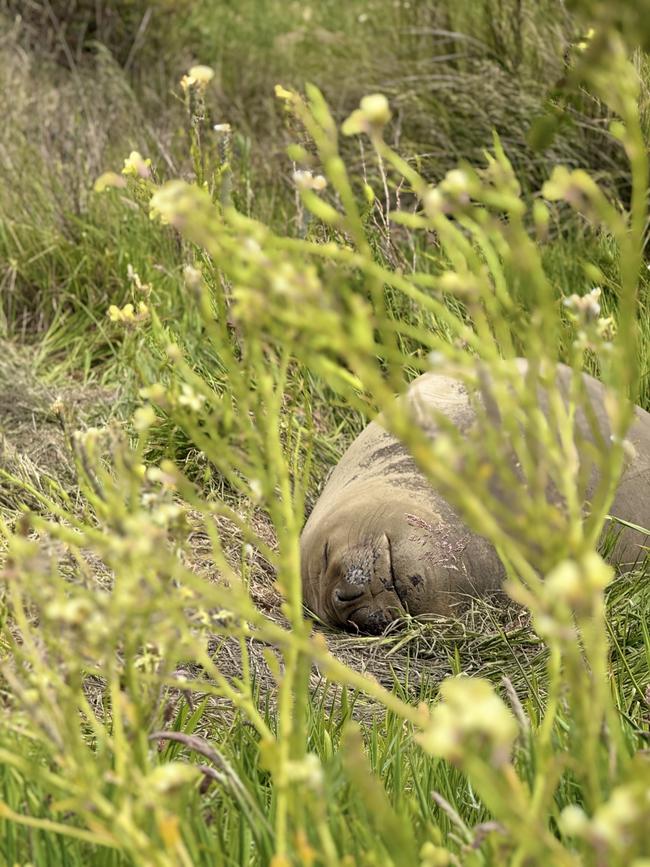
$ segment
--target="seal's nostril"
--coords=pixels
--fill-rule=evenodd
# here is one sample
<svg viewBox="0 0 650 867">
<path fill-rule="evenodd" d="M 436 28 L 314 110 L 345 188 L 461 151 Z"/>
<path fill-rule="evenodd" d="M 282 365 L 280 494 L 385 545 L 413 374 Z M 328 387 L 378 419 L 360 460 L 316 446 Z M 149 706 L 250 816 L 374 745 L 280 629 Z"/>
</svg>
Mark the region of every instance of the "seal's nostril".
<svg viewBox="0 0 650 867">
<path fill-rule="evenodd" d="M 354 601 L 358 599 L 364 595 L 365 591 L 363 587 L 351 585 L 344 585 L 346 586 L 336 588 L 334 592 L 334 600 L 338 603 L 346 603 Z"/>
</svg>

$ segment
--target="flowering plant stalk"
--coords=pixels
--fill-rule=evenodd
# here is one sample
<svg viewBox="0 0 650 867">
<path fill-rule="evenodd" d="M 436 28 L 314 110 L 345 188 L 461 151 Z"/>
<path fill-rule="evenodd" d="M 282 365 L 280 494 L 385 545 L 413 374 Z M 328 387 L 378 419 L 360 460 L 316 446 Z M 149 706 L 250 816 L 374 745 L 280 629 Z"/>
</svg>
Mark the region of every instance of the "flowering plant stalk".
<svg viewBox="0 0 650 867">
<path fill-rule="evenodd" d="M 202 345 L 212 364 L 208 371 L 193 363 L 173 322 L 157 314 L 154 294 L 142 308 L 113 306 L 108 313 L 116 328 L 147 329 L 145 373 L 158 367 L 157 380 L 144 383 L 131 444 L 115 431 L 90 431 L 73 439 L 83 496 L 82 510 L 30 489 L 36 506 L 13 533 L 3 525 L 9 556 L 4 574 L 3 673 L 17 715 L 4 729 L 28 744 L 41 763 L 8 752 L 2 760 L 18 774 L 37 768 L 43 785 L 52 793 L 62 820 L 50 824 L 0 805 L 3 818 L 118 850 L 140 865 L 196 864 L 202 848 L 188 821 L 201 780 L 217 778 L 253 829 L 256 857 L 274 864 L 343 863 L 328 810 L 322 760 L 310 743 L 310 677 L 314 667 L 328 680 L 360 691 L 404 722 L 424 752 L 461 771 L 499 827 L 500 844 L 467 854 L 467 863 L 626 864 L 644 851 L 643 811 L 620 807 L 648 799 L 649 790 L 623 734 L 609 684 L 604 591 L 613 574 L 596 551 L 624 462 L 636 377 L 636 309 L 645 225 L 648 166 L 638 115 L 636 74 L 617 35 L 608 29 L 598 43 L 600 73 L 585 65 L 585 79 L 617 116 L 612 130 L 631 158 L 631 213 L 621 212 L 587 174 L 558 167 L 534 202 L 527 201 L 497 137 L 482 169 L 462 165 L 433 187 L 385 139 L 391 108 L 381 95 L 368 96 L 339 130 L 319 90 L 309 86 L 306 97 L 280 87 L 277 95 L 304 127 L 314 147 L 292 147 L 300 202 L 329 240 L 280 234 L 233 208 L 229 172 L 210 174 L 202 139 L 209 71 L 197 66 L 182 82 L 192 117 L 191 147 L 196 181 L 158 183 L 146 160 L 132 153 L 122 176 L 104 176 L 100 185 L 124 189 L 184 245 L 187 303 L 196 305 Z M 509 594 L 530 609 L 535 630 L 549 648 L 546 704 L 532 720 L 515 701 L 513 714 L 488 681 L 459 678 L 443 682 L 437 704 L 417 706 L 337 660 L 303 611 L 298 543 L 311 481 L 315 430 L 310 389 L 315 379 L 361 412 L 379 410 L 429 479 L 477 531 L 494 543 L 507 569 Z M 616 312 L 604 315 L 599 294 L 560 296 L 545 272 L 541 250 L 557 202 L 565 203 L 616 241 L 622 257 Z M 254 731 L 262 768 L 272 781 L 266 813 L 213 745 L 191 739 L 202 721 L 201 709 L 178 710 L 178 690 L 207 706 L 214 699 Z M 395 400 L 411 374 L 433 368 L 453 373 L 473 396 L 478 425 L 467 435 L 437 417 L 442 434 L 432 443 Z M 339 134 L 368 136 L 375 152 L 377 177 L 388 196 L 399 188 L 403 205 L 387 215 L 392 233 L 407 232 L 418 255 L 413 269 L 394 268 L 378 254 L 366 213 L 376 194 L 346 170 Z M 595 363 L 606 385 L 611 441 L 596 437 L 589 454 L 601 477 L 585 516 L 586 482 L 578 459 L 586 438 L 576 433 L 576 416 L 591 414 L 582 369 Z M 168 458 L 146 466 L 153 435 L 163 418 L 179 428 L 220 482 L 210 495 Z M 283 621 L 269 617 L 255 604 L 249 582 L 250 558 L 259 557 L 274 571 Z M 251 643 L 268 644 L 265 660 L 278 686 L 272 713 L 265 713 L 255 687 Z M 171 727 L 192 748 L 212 757 L 211 767 L 179 761 L 168 743 Z M 421 851 L 422 864 L 461 863 L 450 841 L 437 838 Z M 559 814 L 555 802 L 560 781 L 574 780 L 582 797 Z M 220 664 L 214 642 L 238 655 L 234 674 Z M 566 394 L 554 374 L 562 354 L 572 370 Z M 189 538 L 200 535 L 209 554 L 199 565 L 193 559 Z M 255 526 L 255 511 L 265 513 L 273 529 L 272 542 Z M 569 719 L 568 756 L 560 755 L 558 740 Z M 520 354 L 531 362 L 524 377 L 513 360 Z M 396 316 L 397 300 L 411 311 L 408 319 Z M 521 770 L 524 750 L 533 770 Z"/>
</svg>

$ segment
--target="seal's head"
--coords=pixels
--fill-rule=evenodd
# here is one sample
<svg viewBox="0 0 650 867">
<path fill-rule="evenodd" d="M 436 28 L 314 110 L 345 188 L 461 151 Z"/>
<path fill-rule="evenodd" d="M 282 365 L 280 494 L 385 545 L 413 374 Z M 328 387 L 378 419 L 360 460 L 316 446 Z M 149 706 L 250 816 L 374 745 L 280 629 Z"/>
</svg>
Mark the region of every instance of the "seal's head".
<svg viewBox="0 0 650 867">
<path fill-rule="evenodd" d="M 393 576 L 390 540 L 385 533 L 375 538 L 347 545 L 338 545 L 335 538 L 328 539 L 323 546 L 320 574 L 320 591 L 306 600 L 308 605 L 330 622 L 341 627 L 368 633 L 382 632 L 390 623 L 406 611 L 398 593 Z M 309 586 L 314 587 L 314 582 L 309 582 Z"/>
<path fill-rule="evenodd" d="M 306 605 L 313 613 L 332 625 L 352 631 L 375 634 L 382 632 L 394 621 L 405 615 L 449 611 L 446 591 L 450 585 L 448 569 L 440 566 L 431 548 L 436 539 L 434 514 L 426 517 L 412 513 L 410 504 L 394 502 L 377 507 L 336 510 L 307 525 L 301 541 L 302 580 Z"/>
</svg>

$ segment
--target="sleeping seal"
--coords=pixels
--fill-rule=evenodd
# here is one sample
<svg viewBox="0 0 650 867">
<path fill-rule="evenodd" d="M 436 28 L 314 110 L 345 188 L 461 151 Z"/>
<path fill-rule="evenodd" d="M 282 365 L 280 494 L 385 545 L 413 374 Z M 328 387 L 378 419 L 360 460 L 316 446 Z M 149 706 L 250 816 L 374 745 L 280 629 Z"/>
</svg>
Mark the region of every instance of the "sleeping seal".
<svg viewBox="0 0 650 867">
<path fill-rule="evenodd" d="M 304 528 L 301 539 L 301 563 L 304 600 L 310 611 L 331 625 L 366 633 L 378 633 L 401 614 L 447 614 L 465 598 L 499 589 L 506 572 L 490 542 L 468 529 L 453 508 L 432 487 L 402 444 L 381 426 L 381 417 L 367 426 L 355 439 L 332 472 Z M 650 528 L 650 414 L 636 406 L 634 421 L 628 435 L 634 454 L 621 479 L 610 514 L 645 528 Z M 405 396 L 418 417 L 428 407 L 444 414 L 462 433 L 471 429 L 476 415 L 465 387 L 456 379 L 428 372 L 412 382 Z M 619 564 L 632 562 L 643 555 L 644 534 L 626 528 L 620 534 L 612 559 Z M 586 390 L 602 435 L 609 436 L 609 427 L 603 402 L 606 389 L 597 380 L 585 375 Z M 593 440 L 588 423 L 579 411 L 576 422 L 582 437 Z M 571 370 L 558 364 L 559 384 L 566 387 Z M 433 439 L 438 428 L 429 420 L 423 426 Z M 528 366 L 521 358 L 516 364 L 522 375 Z"/>
</svg>

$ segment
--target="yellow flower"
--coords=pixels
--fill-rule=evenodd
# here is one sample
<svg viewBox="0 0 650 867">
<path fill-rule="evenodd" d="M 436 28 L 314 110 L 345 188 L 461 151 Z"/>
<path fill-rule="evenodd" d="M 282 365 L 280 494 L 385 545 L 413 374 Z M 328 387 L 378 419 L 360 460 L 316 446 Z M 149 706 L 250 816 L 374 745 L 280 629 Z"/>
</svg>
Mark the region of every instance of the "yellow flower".
<svg viewBox="0 0 650 867">
<path fill-rule="evenodd" d="M 391 120 L 391 114 L 389 104 L 387 98 L 382 94 L 372 94 L 362 98 L 360 104 L 360 109 L 367 121 L 373 125 L 383 126 Z"/>
<path fill-rule="evenodd" d="M 207 85 L 214 77 L 214 70 L 206 65 L 197 65 L 190 68 L 189 74 L 198 84 Z"/>
<path fill-rule="evenodd" d="M 150 428 L 156 421 L 156 413 L 151 405 L 147 405 L 137 409 L 134 414 L 133 419 L 134 429 L 139 432 L 143 432 Z"/>
<path fill-rule="evenodd" d="M 391 119 L 391 112 L 387 98 L 382 94 L 371 94 L 362 98 L 359 108 L 353 112 L 344 122 L 342 126 L 343 135 L 355 135 L 363 132 L 368 133 L 381 130 Z"/>
<path fill-rule="evenodd" d="M 583 835 L 588 828 L 589 824 L 589 820 L 583 809 L 579 805 L 572 804 L 565 807 L 562 811 L 559 818 L 559 824 L 562 832 L 570 836 L 578 837 Z"/>
<path fill-rule="evenodd" d="M 150 315 L 147 305 L 143 302 L 139 302 L 137 314 L 132 303 L 127 303 L 124 307 L 120 308 L 115 305 L 110 305 L 108 312 L 108 316 L 112 322 L 121 323 L 129 325 L 134 325 L 146 321 Z"/>
<path fill-rule="evenodd" d="M 195 766 L 179 762 L 170 762 L 154 769 L 146 778 L 146 787 L 152 795 L 172 795 L 199 779 L 200 773 Z"/>
<path fill-rule="evenodd" d="M 281 99 L 290 100 L 295 100 L 295 94 L 291 91 L 288 90 L 281 85 L 280 84 L 276 84 L 274 89 L 276 97 Z"/>
<path fill-rule="evenodd" d="M 214 77 L 214 70 L 210 67 L 206 65 L 197 65 L 190 68 L 189 72 L 181 79 L 181 86 L 184 92 L 187 92 L 190 88 L 195 87 L 203 92 Z"/>
<path fill-rule="evenodd" d="M 314 175 L 311 171 L 305 170 L 296 170 L 293 174 L 293 180 L 299 190 L 306 190 L 310 189 L 319 192 L 325 189 L 327 185 L 327 180 L 322 174 Z"/>
<path fill-rule="evenodd" d="M 94 188 L 95 192 L 102 192 L 110 188 L 122 188 L 126 187 L 126 182 L 124 178 L 114 172 L 105 172 L 95 181 Z"/>
<path fill-rule="evenodd" d="M 576 44 L 576 49 L 581 52 L 583 52 L 588 48 L 589 44 L 592 40 L 595 33 L 594 28 L 590 28 L 585 35 L 584 39 Z"/>
<path fill-rule="evenodd" d="M 128 175 L 145 179 L 151 176 L 150 168 L 151 164 L 151 159 L 144 159 L 138 151 L 132 151 L 129 156 L 124 161 L 124 166 L 122 170 L 122 175 Z"/>
<path fill-rule="evenodd" d="M 140 389 L 139 394 L 142 398 L 158 403 L 165 400 L 167 396 L 166 389 L 162 383 L 153 383 L 152 385 Z"/>
<path fill-rule="evenodd" d="M 196 192 L 187 182 L 177 179 L 168 182 L 154 193 L 150 201 L 150 217 L 154 219 L 158 218 L 164 224 L 176 224 L 183 221 L 193 210 Z"/>
<path fill-rule="evenodd" d="M 507 761 L 518 732 L 516 720 L 487 680 L 478 678 L 457 677 L 445 679 L 440 688 L 441 702 L 431 711 L 430 724 L 418 738 L 425 751 L 453 762 L 461 762 L 466 751 L 476 752 L 477 747 L 487 749 L 490 760 L 499 766 Z"/>
</svg>

